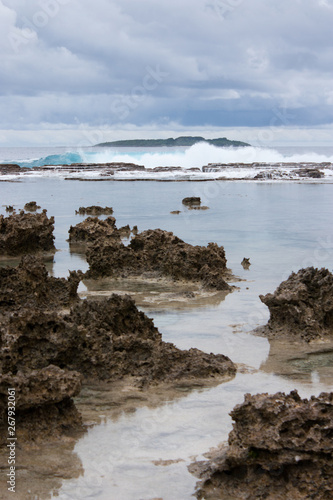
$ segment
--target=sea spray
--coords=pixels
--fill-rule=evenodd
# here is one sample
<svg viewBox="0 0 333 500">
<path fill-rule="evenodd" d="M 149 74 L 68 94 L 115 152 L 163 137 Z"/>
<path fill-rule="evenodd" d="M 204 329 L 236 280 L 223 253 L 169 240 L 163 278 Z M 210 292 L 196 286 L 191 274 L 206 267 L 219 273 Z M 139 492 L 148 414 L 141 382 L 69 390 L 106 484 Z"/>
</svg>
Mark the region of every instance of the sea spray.
<svg viewBox="0 0 333 500">
<path fill-rule="evenodd" d="M 203 143 L 199 143 L 185 149 L 177 148 L 165 148 L 154 151 L 144 151 L 144 149 L 123 152 L 109 148 L 99 148 L 94 152 L 82 152 L 82 160 L 89 163 L 122 162 L 135 163 L 143 165 L 147 168 L 153 168 L 161 166 L 178 166 L 185 168 L 201 167 L 210 163 L 254 163 L 269 162 L 276 163 L 291 162 L 295 163 L 302 162 L 333 162 L 333 157 L 315 153 L 299 153 L 286 156 L 273 149 L 256 147 L 229 148 L 222 148 Z"/>
<path fill-rule="evenodd" d="M 311 151 L 307 153 L 291 152 L 290 154 L 282 153 L 274 149 L 257 147 L 218 147 L 204 143 L 199 143 L 187 148 L 183 147 L 171 148 L 116 148 L 102 147 L 77 149 L 73 148 L 65 151 L 62 147 L 58 154 L 54 149 L 51 154 L 38 157 L 34 155 L 24 159 L 8 158 L 0 163 L 16 163 L 23 167 L 33 168 L 48 165 L 69 165 L 75 163 L 97 164 L 110 163 L 132 163 L 145 166 L 146 169 L 161 167 L 177 166 L 185 169 L 200 168 L 211 163 L 229 164 L 238 163 L 248 164 L 257 163 L 302 163 L 311 162 L 315 163 L 328 162 L 333 163 L 333 155 L 330 150 L 327 155 Z"/>
</svg>

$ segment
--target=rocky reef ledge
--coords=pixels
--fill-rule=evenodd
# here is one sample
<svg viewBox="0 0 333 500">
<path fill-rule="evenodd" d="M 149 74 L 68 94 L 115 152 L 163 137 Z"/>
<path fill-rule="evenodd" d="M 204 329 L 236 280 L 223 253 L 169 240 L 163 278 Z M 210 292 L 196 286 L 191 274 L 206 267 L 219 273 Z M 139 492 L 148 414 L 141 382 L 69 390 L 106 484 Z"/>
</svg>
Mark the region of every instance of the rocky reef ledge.
<svg viewBox="0 0 333 500">
<path fill-rule="evenodd" d="M 333 393 L 322 393 L 317 397 L 312 396 L 309 400 L 300 398 L 296 390 L 287 395 L 283 393 L 250 395 L 246 394 L 244 403 L 236 406 L 231 413 L 234 422 L 233 429 L 229 435 L 228 446 L 222 446 L 210 454 L 210 460 L 206 462 L 196 462 L 189 467 L 191 471 L 202 479 L 197 491 L 197 498 L 208 500 L 264 500 L 306 499 L 327 500 L 333 497 Z"/>
<path fill-rule="evenodd" d="M 260 162 L 245 163 L 241 162 L 229 163 L 211 163 L 202 166 L 194 165 L 188 168 L 177 166 L 158 166 L 149 169 L 143 165 L 121 162 L 111 162 L 107 163 L 80 163 L 57 165 L 47 165 L 30 168 L 21 167 L 17 165 L 0 165 L 0 181 L 10 180 L 36 176 L 40 177 L 44 172 L 48 177 L 52 176 L 64 178 L 68 180 L 91 181 L 131 181 L 135 180 L 146 181 L 217 181 L 234 181 L 238 180 L 255 181 L 302 181 L 320 182 L 331 181 L 333 176 L 333 164 L 329 162 Z"/>
<path fill-rule="evenodd" d="M 181 350 L 170 343 L 166 343 L 150 318 L 138 310 L 131 297 L 115 295 L 103 300 L 80 300 L 77 294 L 80 273 L 71 273 L 69 279 L 49 277 L 41 260 L 32 256 L 25 256 L 17 268 L 0 268 L 0 391 L 0 426 L 5 436 L 6 418 L 6 396 L 9 387 L 16 387 L 18 400 L 17 417 L 20 423 L 18 438 L 34 440 L 50 437 L 54 428 L 55 434 L 81 428 L 81 419 L 71 398 L 80 392 L 81 385 L 99 381 L 110 382 L 122 380 L 127 377 L 131 385 L 141 390 L 157 384 L 184 384 L 188 387 L 202 386 L 213 381 L 219 382 L 234 377 L 237 368 L 229 358 L 221 354 L 208 354 L 197 349 Z M 29 431 L 36 419 L 35 432 Z"/>
</svg>

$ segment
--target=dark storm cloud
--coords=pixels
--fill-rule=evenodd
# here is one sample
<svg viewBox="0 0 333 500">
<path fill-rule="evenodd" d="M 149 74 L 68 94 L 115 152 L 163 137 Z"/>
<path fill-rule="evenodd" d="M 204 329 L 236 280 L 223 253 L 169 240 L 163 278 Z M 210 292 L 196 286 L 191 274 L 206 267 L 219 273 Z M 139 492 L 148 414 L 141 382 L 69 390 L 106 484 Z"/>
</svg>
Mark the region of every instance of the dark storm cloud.
<svg viewBox="0 0 333 500">
<path fill-rule="evenodd" d="M 275 125 L 311 125 L 332 123 L 332 45 L 333 5 L 331 0 L 186 0 L 180 1 L 132 0 L 0 0 L 0 28 L 1 76 L 0 80 L 1 128 L 22 128 L 42 123 L 71 124 L 88 123 L 92 125 L 126 123 L 137 125 L 173 122 L 186 126 L 263 126 L 272 124 L 275 109 L 280 109 L 288 119 L 275 120 Z"/>
</svg>

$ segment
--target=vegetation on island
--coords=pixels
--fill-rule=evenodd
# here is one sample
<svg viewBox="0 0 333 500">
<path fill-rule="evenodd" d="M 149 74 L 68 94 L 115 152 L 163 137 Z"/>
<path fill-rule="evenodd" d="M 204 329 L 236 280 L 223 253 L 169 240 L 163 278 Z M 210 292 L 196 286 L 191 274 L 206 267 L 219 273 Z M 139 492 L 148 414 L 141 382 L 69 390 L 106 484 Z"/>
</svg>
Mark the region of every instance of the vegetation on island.
<svg viewBox="0 0 333 500">
<path fill-rule="evenodd" d="M 166 147 L 191 146 L 193 145 L 202 142 L 210 144 L 219 147 L 240 147 L 249 146 L 251 145 L 240 141 L 229 140 L 226 138 L 206 139 L 200 136 L 182 136 L 175 139 L 174 138 L 162 139 L 144 139 L 126 140 L 122 140 L 100 143 L 95 146 L 98 147 Z"/>
</svg>

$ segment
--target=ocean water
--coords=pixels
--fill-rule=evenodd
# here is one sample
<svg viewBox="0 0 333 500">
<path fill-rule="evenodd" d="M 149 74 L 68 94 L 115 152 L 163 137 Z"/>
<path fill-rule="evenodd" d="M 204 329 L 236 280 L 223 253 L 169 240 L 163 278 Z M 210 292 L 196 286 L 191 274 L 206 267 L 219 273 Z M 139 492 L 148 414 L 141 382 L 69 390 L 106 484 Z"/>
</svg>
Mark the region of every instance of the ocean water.
<svg viewBox="0 0 333 500">
<path fill-rule="evenodd" d="M 98 182 L 66 181 L 60 175 L 25 176 L 12 182 L 0 182 L 0 210 L 4 215 L 6 204 L 22 209 L 26 202 L 34 200 L 55 217 L 56 252 L 53 264 L 48 264 L 50 272 L 57 276 L 67 276 L 70 269 L 88 269 L 83 255 L 70 253 L 67 240 L 69 227 L 84 219 L 74 213 L 76 208 L 93 204 L 113 206 L 118 225 L 137 225 L 139 230 L 157 227 L 171 231 L 191 244 L 206 245 L 210 240 L 224 246 L 229 267 L 242 281 L 237 282 L 238 289 L 226 296 L 225 300 L 192 308 L 150 307 L 147 312 L 161 332 L 164 340 L 173 342 L 180 348 L 196 347 L 205 351 L 226 354 L 241 367 L 234 379 L 217 386 L 185 393 L 183 397 L 162 396 L 154 406 L 133 403 L 131 412 L 118 408 L 115 415 L 113 405 L 94 410 L 101 420 L 76 442 L 69 458 L 76 466 L 70 471 L 55 467 L 54 453 L 61 463 L 62 449 L 50 451 L 43 451 L 23 477 L 31 498 L 126 500 L 178 499 L 191 500 L 197 479 L 188 472 L 187 467 L 195 457 L 200 459 L 212 447 L 226 440 L 232 425 L 229 413 L 236 404 L 242 402 L 245 393 L 288 391 L 297 388 L 303 397 L 331 390 L 333 381 L 333 347 L 329 344 L 321 345 L 318 353 L 303 352 L 299 345 L 273 342 L 250 334 L 252 329 L 268 321 L 268 309 L 260 302 L 259 295 L 271 292 L 292 272 L 308 266 L 332 268 L 333 246 L 333 184 L 323 182 L 201 182 L 195 181 L 173 182 Z M 70 152 L 63 150 L 24 150 L 1 153 L 3 162 L 37 161 L 48 157 L 69 158 Z M 154 155 L 159 155 L 158 164 L 166 154 L 166 163 L 185 167 L 186 151 L 127 152 L 111 153 L 136 159 L 142 165 L 147 157 L 152 163 Z M 185 196 L 200 196 L 209 211 L 188 211 L 180 203 Z M 286 158 L 310 157 L 309 151 L 261 151 L 262 155 Z M 315 158 L 331 158 L 332 151 L 310 151 Z M 106 151 L 86 151 L 97 161 L 103 161 L 100 155 L 112 155 Z M 251 259 L 250 270 L 244 270 L 240 264 L 244 256 Z M 201 157 L 195 160 L 202 165 L 218 159 Z M 221 153 L 237 159 L 237 150 Z M 56 488 L 48 477 L 48 471 L 58 482 Z M 80 289 L 83 294 L 89 292 L 83 284 Z M 169 214 L 174 210 L 182 210 L 179 215 Z"/>
</svg>

